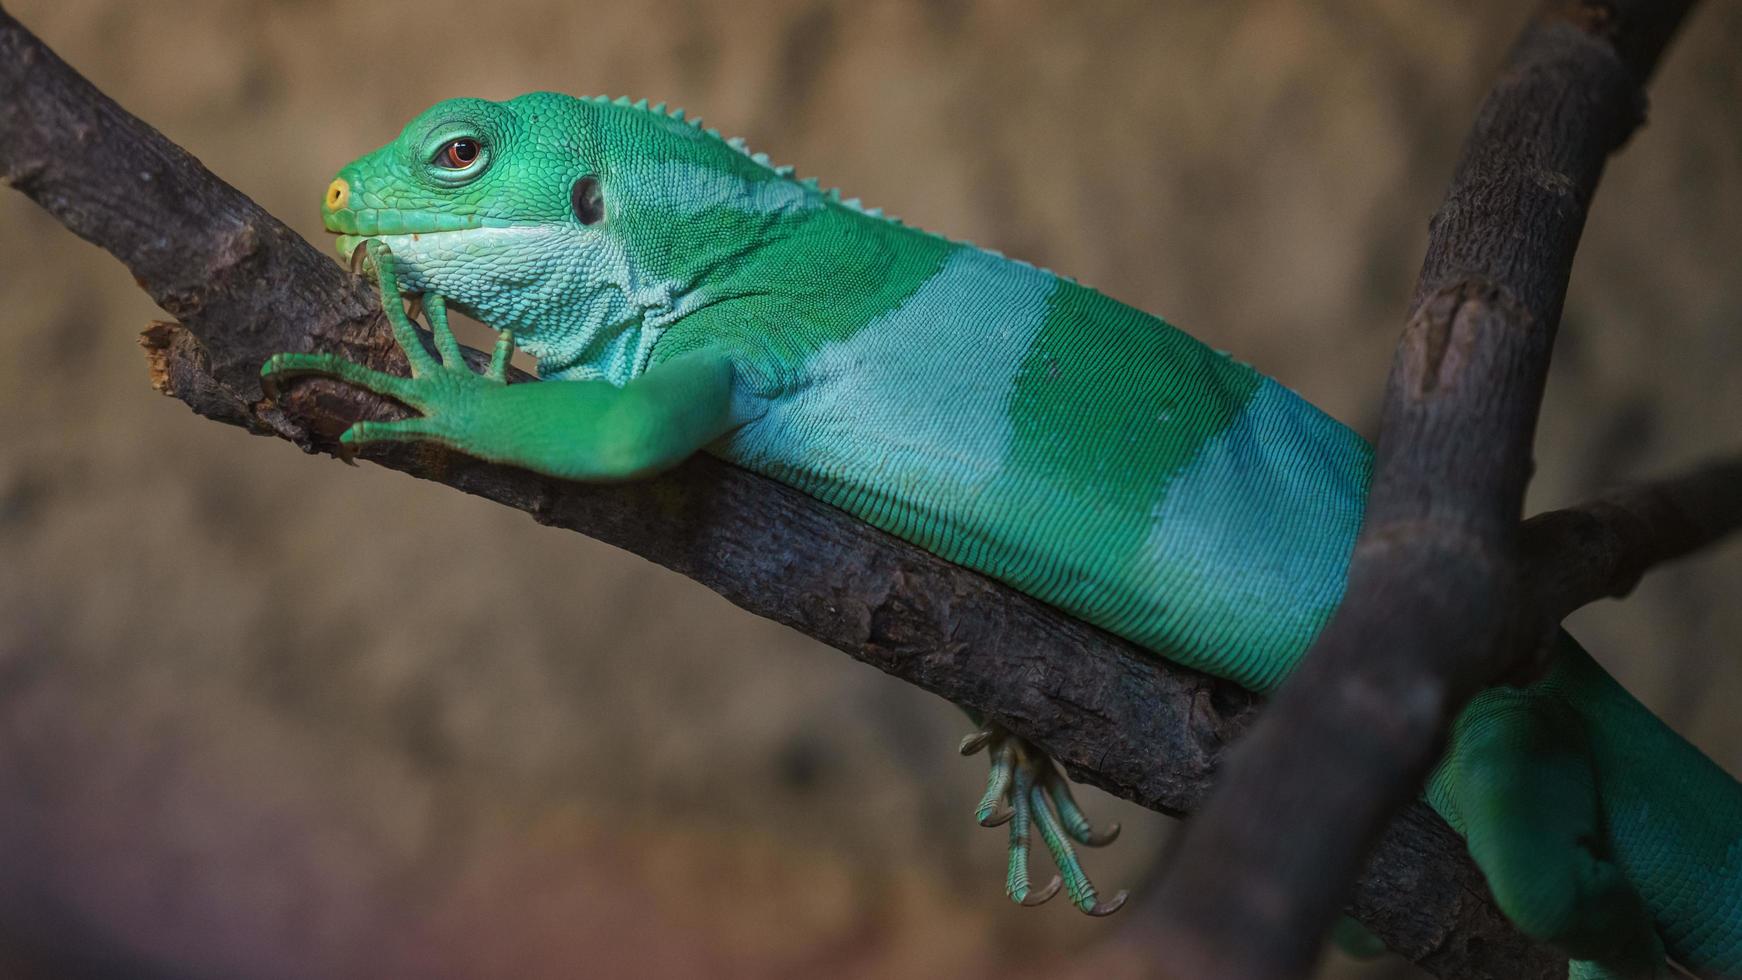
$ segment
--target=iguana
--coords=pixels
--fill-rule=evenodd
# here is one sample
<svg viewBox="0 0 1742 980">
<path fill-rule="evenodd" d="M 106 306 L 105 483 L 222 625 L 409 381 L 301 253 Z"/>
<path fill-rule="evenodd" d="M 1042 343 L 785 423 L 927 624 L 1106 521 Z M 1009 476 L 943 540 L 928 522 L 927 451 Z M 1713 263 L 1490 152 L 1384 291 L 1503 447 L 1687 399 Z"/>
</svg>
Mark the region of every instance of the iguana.
<svg viewBox="0 0 1742 980">
<path fill-rule="evenodd" d="M 982 572 L 1176 662 L 1267 693 L 1279 687 L 1340 600 L 1367 488 L 1372 451 L 1360 437 L 1271 379 L 1156 318 L 1060 275 L 899 223 L 658 105 L 535 92 L 509 101 L 445 100 L 411 121 L 394 141 L 342 168 L 327 190 L 323 217 L 343 256 L 370 261 L 412 377 L 384 374 L 328 353 L 279 353 L 262 366 L 268 389 L 297 376 L 333 377 L 406 404 L 418 417 L 352 425 L 341 446 L 419 440 L 570 480 L 624 480 L 646 476 L 702 450 L 786 483 L 944 558 Z M 1425 791 L 1429 802 L 1464 835 L 1501 908 L 1523 930 L 1568 952 L 1575 977 L 1655 975 L 1668 957 L 1706 975 L 1742 975 L 1742 786 L 1653 717 L 1563 633 L 1547 676 L 1526 687 L 1495 687 L 1470 703 Z M 1010 823 L 1008 896 L 1032 904 L 1053 892 L 1030 888 L 1026 861 L 1031 826 L 1039 832 L 1079 909 L 1110 912 L 1082 871 L 1070 843 L 1101 844 L 1052 763 L 1036 746 L 991 729 L 966 744 L 993 750 L 982 823 Z M 447 324 L 450 305 L 501 331 L 488 369 L 470 371 Z M 538 358 L 539 383 L 504 383 L 514 346 Z M 422 297 L 436 352 L 427 351 L 401 297 Z"/>
</svg>

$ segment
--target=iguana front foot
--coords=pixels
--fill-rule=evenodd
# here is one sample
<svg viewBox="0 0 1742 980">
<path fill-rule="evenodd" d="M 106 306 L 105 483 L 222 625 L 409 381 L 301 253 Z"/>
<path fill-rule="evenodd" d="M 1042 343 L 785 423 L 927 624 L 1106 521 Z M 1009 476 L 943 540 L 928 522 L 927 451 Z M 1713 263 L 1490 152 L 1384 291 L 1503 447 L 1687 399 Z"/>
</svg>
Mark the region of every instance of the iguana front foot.
<svg viewBox="0 0 1742 980">
<path fill-rule="evenodd" d="M 504 331 L 500 334 L 490 363 L 482 375 L 471 370 L 449 325 L 444 298 L 434 294 L 412 298 L 409 310 L 400 297 L 390 249 L 372 238 L 353 251 L 352 269 L 358 271 L 363 254 L 374 266 L 380 285 L 383 305 L 397 342 L 409 361 L 410 378 L 378 371 L 336 355 L 325 353 L 282 353 L 269 358 L 261 368 L 262 388 L 269 397 L 278 397 L 280 381 L 307 376 L 330 377 L 398 401 L 420 413 L 420 417 L 393 422 L 357 422 L 340 435 L 339 455 L 349 462 L 359 447 L 370 442 L 431 440 L 459 446 L 475 417 L 480 389 L 506 386 L 506 371 L 513 348 L 511 333 Z M 440 360 L 427 352 L 411 317 L 426 312 Z"/>
<path fill-rule="evenodd" d="M 963 739 L 959 751 L 968 756 L 988 748 L 991 754 L 987 788 L 975 813 L 982 826 L 993 827 L 1009 823 L 1009 859 L 1005 890 L 1011 899 L 1023 905 L 1040 905 L 1057 893 L 1062 880 L 1056 875 L 1046 888 L 1036 892 L 1030 888 L 1028 864 L 1031 825 L 1037 828 L 1063 878 L 1063 884 L 1073 904 L 1088 915 L 1105 916 L 1121 908 L 1129 894 L 1122 890 L 1107 902 L 1099 902 L 1095 888 L 1081 866 L 1071 842 L 1090 847 L 1103 847 L 1118 837 L 1119 824 L 1112 824 L 1104 832 L 1096 832 L 1077 804 L 1061 771 L 1043 750 L 995 725 L 989 725 Z"/>
</svg>

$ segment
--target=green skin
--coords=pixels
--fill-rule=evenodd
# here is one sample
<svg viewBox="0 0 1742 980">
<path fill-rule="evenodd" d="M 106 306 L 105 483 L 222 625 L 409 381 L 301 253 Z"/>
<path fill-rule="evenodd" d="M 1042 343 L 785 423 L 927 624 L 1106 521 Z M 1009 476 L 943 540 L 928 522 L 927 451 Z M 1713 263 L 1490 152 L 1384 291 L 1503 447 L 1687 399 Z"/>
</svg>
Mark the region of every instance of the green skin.
<svg viewBox="0 0 1742 980">
<path fill-rule="evenodd" d="M 338 378 L 403 402 L 421 417 L 352 427 L 343 442 L 432 441 L 478 457 L 576 480 L 632 480 L 704 450 L 798 488 L 947 559 L 978 570 L 1181 663 L 1269 693 L 1286 677 L 1339 601 L 1365 497 L 1371 450 L 1359 437 L 1277 384 L 1157 319 L 1052 273 L 901 225 L 802 180 L 664 108 L 538 92 L 504 103 L 456 99 L 428 109 L 388 145 L 345 167 L 329 190 L 324 218 L 345 256 L 365 247 L 414 377 L 386 376 L 329 354 L 279 354 L 262 369 L 270 382 L 308 374 Z M 1468 706 L 1426 791 L 1430 803 L 1464 834 L 1500 905 L 1522 929 L 1569 952 L 1575 977 L 1652 975 L 1669 957 L 1706 975 L 1742 975 L 1742 787 L 1643 708 L 1564 635 L 1550 674 L 1529 688 L 1493 688 Z M 1070 844 L 1100 844 L 1051 763 L 1031 746 L 989 731 L 963 745 L 993 748 L 982 822 L 1011 824 L 1009 895 L 1033 904 L 1026 863 L 1030 827 L 1038 829 L 1079 908 L 1105 913 Z M 504 331 L 492 367 L 481 376 L 466 369 L 445 320 L 450 305 Z M 544 384 L 503 384 L 511 344 L 537 356 Z M 398 296 L 423 295 L 440 360 L 429 355 Z"/>
</svg>

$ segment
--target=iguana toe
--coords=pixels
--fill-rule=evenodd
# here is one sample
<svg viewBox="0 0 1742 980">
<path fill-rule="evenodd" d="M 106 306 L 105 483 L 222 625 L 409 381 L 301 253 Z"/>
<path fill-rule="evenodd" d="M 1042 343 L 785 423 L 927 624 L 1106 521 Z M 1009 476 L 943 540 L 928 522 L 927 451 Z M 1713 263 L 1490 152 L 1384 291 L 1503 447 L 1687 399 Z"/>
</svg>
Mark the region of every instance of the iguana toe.
<svg viewBox="0 0 1742 980">
<path fill-rule="evenodd" d="M 1049 900 L 1063 885 L 1073 904 L 1086 914 L 1100 916 L 1111 914 L 1123 905 L 1129 893 L 1122 891 L 1103 903 L 1077 857 L 1072 842 L 1095 848 L 1112 842 L 1119 835 L 1119 824 L 1097 833 L 1077 804 L 1061 771 L 1042 749 L 991 724 L 963 739 L 959 750 L 967 756 L 989 748 L 990 760 L 987 788 L 976 808 L 976 818 L 983 827 L 1009 825 L 1009 854 L 1005 889 L 1010 898 L 1022 905 L 1039 905 Z M 1060 873 L 1047 887 L 1036 892 L 1030 888 L 1028 861 L 1031 829 L 1037 829 Z"/>
</svg>

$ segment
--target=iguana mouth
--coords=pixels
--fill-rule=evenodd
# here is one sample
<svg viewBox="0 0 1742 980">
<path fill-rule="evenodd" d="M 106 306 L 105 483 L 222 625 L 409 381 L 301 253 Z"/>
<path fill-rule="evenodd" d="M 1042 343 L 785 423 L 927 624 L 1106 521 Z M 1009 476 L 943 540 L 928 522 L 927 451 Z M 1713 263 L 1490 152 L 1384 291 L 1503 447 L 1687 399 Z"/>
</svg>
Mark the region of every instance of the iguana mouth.
<svg viewBox="0 0 1742 980">
<path fill-rule="evenodd" d="M 388 208 L 346 208 L 325 213 L 324 219 L 325 231 L 338 237 L 337 249 L 342 258 L 355 261 L 357 247 L 366 239 L 389 236 L 417 236 L 487 228 L 507 228 L 514 224 L 509 220 L 490 216 L 453 214 L 448 212 L 412 211 Z"/>
<path fill-rule="evenodd" d="M 334 234 L 370 237 L 394 235 L 426 234 L 482 228 L 505 228 L 514 224 L 508 219 L 484 215 L 387 208 L 346 208 L 326 213 L 324 223 L 327 231 Z"/>
</svg>

